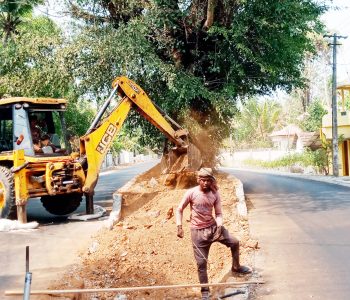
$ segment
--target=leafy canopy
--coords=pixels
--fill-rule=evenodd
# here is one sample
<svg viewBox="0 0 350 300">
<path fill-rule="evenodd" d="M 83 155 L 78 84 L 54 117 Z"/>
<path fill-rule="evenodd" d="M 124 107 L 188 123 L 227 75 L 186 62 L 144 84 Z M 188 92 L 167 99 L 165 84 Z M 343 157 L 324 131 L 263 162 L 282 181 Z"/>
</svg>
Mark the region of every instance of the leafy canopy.
<svg viewBox="0 0 350 300">
<path fill-rule="evenodd" d="M 208 148 L 215 148 L 229 132 L 232 117 L 237 113 L 237 100 L 268 93 L 278 88 L 288 90 L 294 87 L 302 87 L 304 83 L 302 73 L 304 58 L 314 52 L 313 34 L 323 31 L 318 17 L 327 9 L 323 1 L 309 0 L 218 0 L 178 0 L 146 0 L 77 0 L 66 2 L 71 16 L 79 21 L 71 36 L 66 40 L 55 25 L 45 18 L 35 18 L 17 25 L 18 34 L 10 37 L 0 48 L 0 94 L 48 96 L 75 99 L 95 99 L 98 106 L 108 94 L 112 80 L 120 74 L 125 74 L 142 86 L 152 99 L 177 121 L 184 123 L 197 135 L 207 136 L 205 142 Z M 139 140 L 152 146 L 163 140 L 152 126 L 135 114 L 128 120 L 129 129 L 134 131 L 136 122 L 144 134 Z M 29 5 L 29 11 L 39 0 L 15 2 Z M 2 1 L 1 5 L 12 1 Z"/>
<path fill-rule="evenodd" d="M 318 17 L 327 9 L 322 1 L 304 0 L 286 0 L 282 1 L 268 0 L 233 0 L 167 1 L 163 0 L 99 1 L 80 0 L 75 2 L 69 1 L 70 12 L 72 17 L 85 22 L 80 28 L 70 50 L 69 64 L 80 81 L 80 95 L 92 95 L 99 101 L 106 95 L 113 77 L 122 74 L 129 76 L 143 87 L 154 101 L 168 112 L 172 117 L 180 122 L 186 119 L 195 132 L 201 128 L 205 131 L 209 130 L 215 134 L 215 143 L 228 135 L 231 119 L 236 112 L 236 101 L 251 96 L 265 94 L 277 89 L 290 90 L 294 87 L 301 87 L 305 84 L 302 72 L 305 56 L 314 53 L 313 34 L 323 30 Z M 153 132 L 150 126 L 141 122 L 146 134 Z"/>
<path fill-rule="evenodd" d="M 6 45 L 11 36 L 18 33 L 17 27 L 22 23 L 26 16 L 30 15 L 35 5 L 43 3 L 43 0 L 23 0 L 19 1 L 11 0 L 0 0 L 0 35 L 3 39 L 3 44 Z"/>
</svg>

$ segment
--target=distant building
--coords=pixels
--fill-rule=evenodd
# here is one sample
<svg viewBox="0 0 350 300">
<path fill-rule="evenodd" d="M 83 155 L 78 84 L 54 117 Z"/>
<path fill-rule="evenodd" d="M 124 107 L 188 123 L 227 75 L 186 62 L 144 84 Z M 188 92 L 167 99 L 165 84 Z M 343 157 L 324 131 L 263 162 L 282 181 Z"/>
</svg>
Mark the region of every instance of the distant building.
<svg viewBox="0 0 350 300">
<path fill-rule="evenodd" d="M 350 162 L 350 111 L 346 107 L 345 100 L 350 98 L 350 83 L 348 84 L 342 84 L 338 85 L 337 90 L 341 100 L 342 105 L 338 108 L 337 117 L 337 125 L 338 137 L 341 137 L 340 141 L 338 145 L 339 149 L 338 155 L 339 159 L 339 176 L 349 176 Z M 322 118 L 322 131 L 325 137 L 328 141 L 332 141 L 332 112 L 330 111 Z M 329 169 L 332 170 L 332 168 Z"/>
<path fill-rule="evenodd" d="M 310 148 L 313 150 L 318 149 L 321 145 L 320 136 L 319 138 L 319 133 L 315 132 L 303 132 L 298 126 L 293 124 L 290 124 L 278 131 L 274 131 L 269 135 L 276 149 L 287 151 L 292 150 L 302 151 L 306 148 Z"/>
</svg>

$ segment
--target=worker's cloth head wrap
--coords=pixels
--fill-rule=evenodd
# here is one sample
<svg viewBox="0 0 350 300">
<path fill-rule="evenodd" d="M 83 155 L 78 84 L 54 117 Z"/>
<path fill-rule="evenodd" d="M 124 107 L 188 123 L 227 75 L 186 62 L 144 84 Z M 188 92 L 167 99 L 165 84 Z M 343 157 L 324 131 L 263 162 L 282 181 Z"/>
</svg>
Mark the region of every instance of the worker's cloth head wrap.
<svg viewBox="0 0 350 300">
<path fill-rule="evenodd" d="M 211 168 L 201 168 L 197 173 L 198 178 L 208 178 L 208 177 L 214 180 L 215 182 L 216 178 L 213 176 L 213 172 Z"/>
</svg>

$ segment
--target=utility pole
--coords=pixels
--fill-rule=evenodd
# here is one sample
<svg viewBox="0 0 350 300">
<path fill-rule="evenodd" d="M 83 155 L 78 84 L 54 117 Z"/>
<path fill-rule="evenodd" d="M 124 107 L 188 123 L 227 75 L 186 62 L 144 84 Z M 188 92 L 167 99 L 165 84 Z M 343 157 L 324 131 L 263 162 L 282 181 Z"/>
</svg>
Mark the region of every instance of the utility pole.
<svg viewBox="0 0 350 300">
<path fill-rule="evenodd" d="M 342 38 L 346 40 L 347 36 L 340 36 L 335 33 L 332 35 L 325 35 L 325 37 L 333 38 L 333 42 L 328 44 L 333 46 L 333 64 L 332 87 L 332 152 L 333 172 L 333 176 L 339 177 L 338 147 L 338 141 L 337 120 L 337 92 L 336 94 L 337 85 L 336 70 L 337 60 L 336 56 L 337 52 L 336 45 L 342 45 L 337 43 L 337 39 Z"/>
</svg>

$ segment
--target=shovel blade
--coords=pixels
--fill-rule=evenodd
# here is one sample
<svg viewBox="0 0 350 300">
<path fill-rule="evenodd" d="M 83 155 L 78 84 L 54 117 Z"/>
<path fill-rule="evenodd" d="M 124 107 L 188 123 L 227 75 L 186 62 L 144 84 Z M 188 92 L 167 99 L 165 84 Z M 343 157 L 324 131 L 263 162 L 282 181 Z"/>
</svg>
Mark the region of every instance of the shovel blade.
<svg viewBox="0 0 350 300">
<path fill-rule="evenodd" d="M 168 153 L 163 153 L 161 161 L 161 166 L 162 174 L 177 174 L 183 172 L 193 172 L 197 171 L 201 167 L 202 161 L 201 153 L 197 147 L 193 144 L 189 144 L 188 146 L 180 148 L 175 148 L 171 149 Z"/>
</svg>

